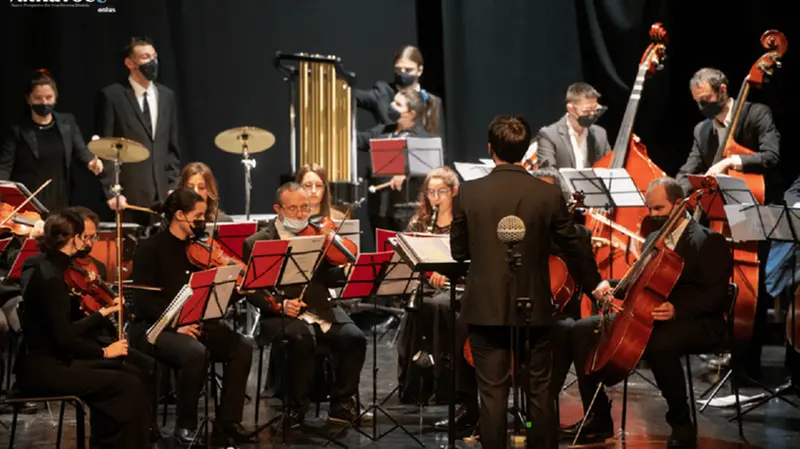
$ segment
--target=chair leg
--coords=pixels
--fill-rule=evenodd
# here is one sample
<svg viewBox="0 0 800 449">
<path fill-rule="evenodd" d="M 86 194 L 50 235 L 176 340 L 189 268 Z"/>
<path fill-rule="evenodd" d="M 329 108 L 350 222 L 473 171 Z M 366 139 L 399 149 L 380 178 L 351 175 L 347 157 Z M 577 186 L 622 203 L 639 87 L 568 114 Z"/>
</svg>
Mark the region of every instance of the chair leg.
<svg viewBox="0 0 800 449">
<path fill-rule="evenodd" d="M 254 404 L 254 425 L 257 426 L 259 425 L 259 416 L 260 402 L 262 379 L 263 359 L 264 351 L 264 347 L 260 345 L 259 352 L 258 367 L 256 375 L 256 388 Z"/>
<path fill-rule="evenodd" d="M 739 370 L 736 364 L 739 360 L 735 358 L 732 352 L 731 363 L 731 377 L 730 375 L 731 386 L 735 396 L 736 410 L 736 417 L 738 424 L 739 437 L 744 441 L 746 441 L 743 431 L 742 414 L 738 381 Z"/>
<path fill-rule="evenodd" d="M 64 418 L 65 408 L 65 401 L 61 401 L 58 424 L 57 432 L 56 449 L 60 449 L 61 442 L 62 436 L 62 431 Z"/>
<path fill-rule="evenodd" d="M 17 407 L 13 407 L 12 425 L 11 426 L 9 444 L 9 449 L 12 449 L 14 444 L 15 438 L 18 419 L 18 411 Z"/>
<path fill-rule="evenodd" d="M 82 403 L 78 401 L 73 401 L 73 405 L 75 409 L 76 415 L 76 425 L 77 449 L 85 449 L 86 445 L 85 422 L 85 411 Z"/>
<path fill-rule="evenodd" d="M 692 415 L 693 425 L 697 428 L 698 424 L 695 397 L 693 385 L 693 378 L 691 368 L 691 363 L 690 356 L 687 354 L 685 357 L 686 365 L 687 379 L 689 394 L 689 398 Z"/>
</svg>

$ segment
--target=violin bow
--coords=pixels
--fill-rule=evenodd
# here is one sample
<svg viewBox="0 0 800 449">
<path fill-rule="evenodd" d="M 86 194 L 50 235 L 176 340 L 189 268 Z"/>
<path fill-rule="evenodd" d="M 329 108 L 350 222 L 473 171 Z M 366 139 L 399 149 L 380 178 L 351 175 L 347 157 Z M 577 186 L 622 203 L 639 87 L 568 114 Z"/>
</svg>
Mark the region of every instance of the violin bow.
<svg viewBox="0 0 800 449">
<path fill-rule="evenodd" d="M 48 179 L 27 198 L 18 206 L 5 218 L 0 223 L 0 228 L 4 225 L 9 221 L 37 195 L 41 190 L 52 182 L 52 179 Z"/>
</svg>

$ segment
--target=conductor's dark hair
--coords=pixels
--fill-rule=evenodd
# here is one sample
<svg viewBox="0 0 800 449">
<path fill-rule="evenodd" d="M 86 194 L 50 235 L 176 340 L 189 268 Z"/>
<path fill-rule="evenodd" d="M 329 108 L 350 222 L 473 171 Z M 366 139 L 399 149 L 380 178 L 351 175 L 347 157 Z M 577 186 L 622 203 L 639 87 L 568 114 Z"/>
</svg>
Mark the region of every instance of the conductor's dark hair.
<svg viewBox="0 0 800 449">
<path fill-rule="evenodd" d="M 163 202 L 154 204 L 151 208 L 158 213 L 163 213 L 167 222 L 171 222 L 178 210 L 186 214 L 190 212 L 195 208 L 196 204 L 204 202 L 203 198 L 192 189 L 184 188 L 178 188 L 169 195 Z"/>
<path fill-rule="evenodd" d="M 94 223 L 95 226 L 99 226 L 99 216 L 95 212 L 88 208 L 84 206 L 75 206 L 68 208 L 68 210 L 77 214 L 83 221 L 89 220 Z"/>
<path fill-rule="evenodd" d="M 718 93 L 722 85 L 728 85 L 728 80 L 725 74 L 721 71 L 714 68 L 706 67 L 699 70 L 693 75 L 690 81 L 690 88 L 698 86 L 705 82 L 708 82 L 710 86 L 715 93 Z"/>
<path fill-rule="evenodd" d="M 39 244 L 44 250 L 55 251 L 61 250 L 72 238 L 84 232 L 84 222 L 83 218 L 73 211 L 67 209 L 50 215 L 45 222 L 43 236 L 39 239 Z"/>
<path fill-rule="evenodd" d="M 294 182 L 288 182 L 281 185 L 277 190 L 275 196 L 275 204 L 281 206 L 282 206 L 282 194 L 285 192 L 292 192 L 300 190 L 305 191 L 301 184 Z"/>
<path fill-rule="evenodd" d="M 511 163 L 516 163 L 520 162 L 527 151 L 530 144 L 531 134 L 531 130 L 529 125 L 523 117 L 510 115 L 501 115 L 495 117 L 489 125 L 488 136 L 488 142 L 492 151 L 498 159 L 504 162 Z"/>
<path fill-rule="evenodd" d="M 648 186 L 647 191 L 649 192 L 659 186 L 663 186 L 668 200 L 673 204 L 681 200 L 686 196 L 683 188 L 677 180 L 671 177 L 664 176 L 666 177 L 657 178 L 651 181 Z"/>
<path fill-rule="evenodd" d="M 147 45 L 154 46 L 154 42 L 150 37 L 146 36 L 134 36 L 130 37 L 126 43 L 124 51 L 125 51 L 125 56 L 128 57 L 134 56 L 134 51 L 135 47 Z"/>
</svg>

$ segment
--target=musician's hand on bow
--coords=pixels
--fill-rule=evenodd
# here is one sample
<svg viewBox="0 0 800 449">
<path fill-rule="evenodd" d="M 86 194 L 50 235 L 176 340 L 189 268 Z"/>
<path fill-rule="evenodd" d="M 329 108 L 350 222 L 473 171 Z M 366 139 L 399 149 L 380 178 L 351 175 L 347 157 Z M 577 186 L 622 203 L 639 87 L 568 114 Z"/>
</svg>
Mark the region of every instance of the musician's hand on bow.
<svg viewBox="0 0 800 449">
<path fill-rule="evenodd" d="M 429 284 L 435 288 L 443 288 L 448 279 L 447 277 L 435 271 L 428 280 Z"/>
<path fill-rule="evenodd" d="M 113 303 L 112 306 L 106 308 L 106 307 L 100 309 L 100 314 L 101 312 L 102 316 L 106 317 L 114 313 L 120 312 L 119 311 L 121 307 L 121 300 L 118 296 L 117 298 L 115 298 Z"/>
<path fill-rule="evenodd" d="M 742 166 L 742 162 L 740 156 L 735 155 L 724 159 L 718 162 L 708 169 L 705 176 L 713 175 L 722 174 L 726 173 L 729 169 L 741 170 Z"/>
<path fill-rule="evenodd" d="M 290 300 L 285 300 L 283 303 L 283 309 L 286 315 L 293 318 L 298 316 L 303 308 L 308 307 L 301 299 L 297 298 Z"/>
<path fill-rule="evenodd" d="M 117 197 L 113 197 L 107 200 L 107 204 L 111 210 L 116 211 L 117 209 Z M 120 210 L 124 210 L 128 205 L 126 197 L 124 195 L 120 195 L 119 198 L 119 208 Z"/>
<path fill-rule="evenodd" d="M 103 165 L 102 161 L 98 158 L 95 157 L 95 158 L 90 161 L 87 166 L 87 167 L 94 175 L 99 176 L 103 171 Z"/>
<path fill-rule="evenodd" d="M 44 223 L 46 223 L 42 220 L 37 220 L 39 221 L 36 221 L 29 235 L 30 238 L 36 239 L 43 236 L 44 234 Z"/>
<path fill-rule="evenodd" d="M 402 175 L 397 175 L 399 176 L 393 176 L 391 180 L 391 188 L 398 191 L 402 190 L 403 184 L 406 180 L 406 176 Z"/>
<path fill-rule="evenodd" d="M 600 282 L 592 293 L 593 297 L 600 303 L 604 303 L 613 299 L 612 293 L 613 289 L 610 284 L 609 280 L 604 280 Z"/>
<path fill-rule="evenodd" d="M 653 310 L 652 315 L 653 319 L 657 321 L 666 321 L 674 318 L 675 314 L 675 309 L 672 303 L 667 301 L 658 306 Z"/>
<path fill-rule="evenodd" d="M 115 342 L 106 347 L 103 348 L 103 357 L 107 359 L 111 359 L 120 357 L 128 355 L 128 342 L 126 339 L 122 339 Z"/>
<path fill-rule="evenodd" d="M 198 324 L 194 324 L 190 325 L 180 326 L 177 330 L 178 333 L 186 335 L 195 339 L 196 339 L 201 335 L 201 331 Z"/>
</svg>

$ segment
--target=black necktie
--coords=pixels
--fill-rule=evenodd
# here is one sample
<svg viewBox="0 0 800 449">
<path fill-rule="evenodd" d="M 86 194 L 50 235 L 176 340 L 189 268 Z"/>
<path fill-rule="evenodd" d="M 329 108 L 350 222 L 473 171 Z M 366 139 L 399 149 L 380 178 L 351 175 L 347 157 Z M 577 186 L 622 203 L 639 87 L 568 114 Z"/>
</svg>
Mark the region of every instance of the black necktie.
<svg viewBox="0 0 800 449">
<path fill-rule="evenodd" d="M 152 126 L 152 119 L 149 106 L 149 103 L 147 99 L 147 90 L 143 94 L 143 103 L 142 112 L 146 127 L 147 130 L 151 138 L 153 133 Z"/>
</svg>

